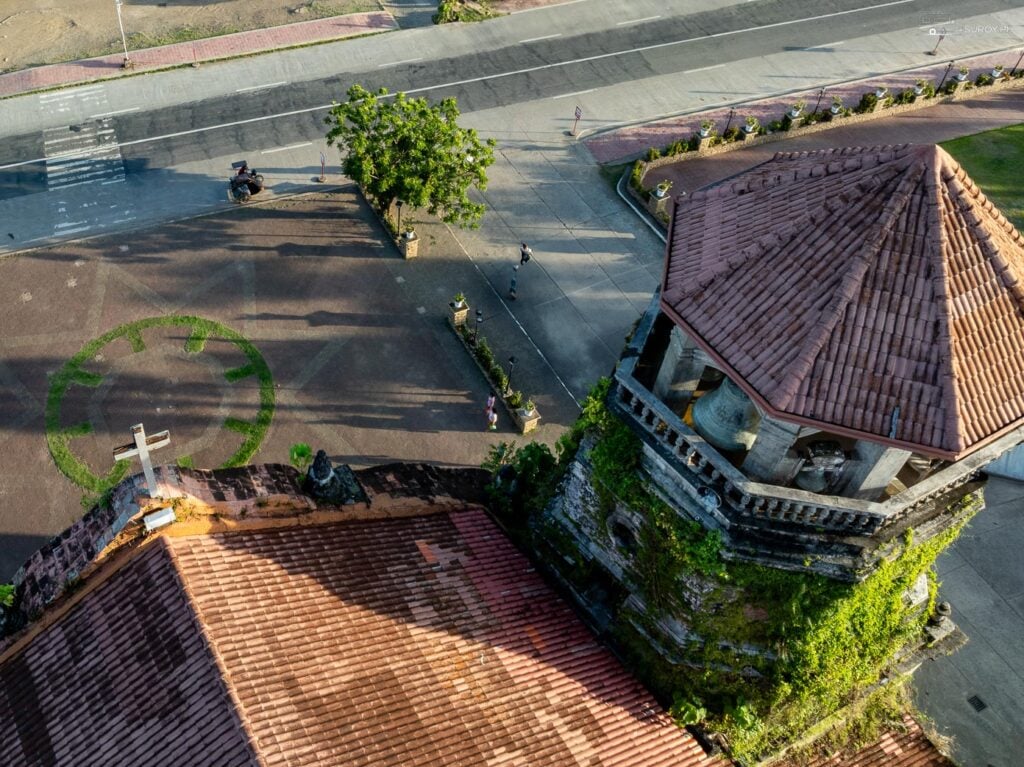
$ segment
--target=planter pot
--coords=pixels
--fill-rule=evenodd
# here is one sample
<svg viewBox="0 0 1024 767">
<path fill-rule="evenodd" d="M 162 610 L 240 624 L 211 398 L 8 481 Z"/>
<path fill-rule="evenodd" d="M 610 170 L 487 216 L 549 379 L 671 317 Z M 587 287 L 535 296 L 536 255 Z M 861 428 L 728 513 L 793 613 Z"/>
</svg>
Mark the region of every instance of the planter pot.
<svg viewBox="0 0 1024 767">
<path fill-rule="evenodd" d="M 742 129 L 744 134 L 749 135 L 753 134 L 757 132 L 758 128 L 755 126 L 744 125 Z"/>
<path fill-rule="evenodd" d="M 959 82 L 963 82 L 967 81 L 968 77 L 968 74 L 961 73 L 957 73 L 955 77 L 956 81 Z"/>
<path fill-rule="evenodd" d="M 652 196 L 658 199 L 663 199 L 667 198 L 667 190 L 657 187 L 652 191 Z"/>
<path fill-rule="evenodd" d="M 702 138 L 709 138 L 711 131 L 710 129 L 700 128 L 698 132 L 701 139 Z"/>
<path fill-rule="evenodd" d="M 999 70 L 993 69 L 990 73 L 993 79 L 998 80 L 1003 76 L 1003 70 Z"/>
<path fill-rule="evenodd" d="M 888 89 L 880 88 L 875 90 L 874 94 L 876 98 L 880 100 L 885 98 Z"/>
<path fill-rule="evenodd" d="M 923 88 L 919 86 L 915 86 L 913 90 L 915 96 L 921 96 L 924 92 L 924 88 Z"/>
<path fill-rule="evenodd" d="M 794 109 L 790 109 L 787 114 L 792 119 L 798 119 L 801 114 L 801 110 Z"/>
<path fill-rule="evenodd" d="M 842 112 L 842 108 L 843 107 L 834 105 L 830 107 L 830 113 L 833 115 L 838 115 Z"/>
</svg>

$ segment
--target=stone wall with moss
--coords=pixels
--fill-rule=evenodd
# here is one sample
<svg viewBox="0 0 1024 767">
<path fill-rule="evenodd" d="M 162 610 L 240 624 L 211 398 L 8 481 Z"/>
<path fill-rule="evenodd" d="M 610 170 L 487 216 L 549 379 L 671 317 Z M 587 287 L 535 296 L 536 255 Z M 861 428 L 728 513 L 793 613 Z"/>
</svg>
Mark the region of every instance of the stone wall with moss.
<svg viewBox="0 0 1024 767">
<path fill-rule="evenodd" d="M 816 723 L 878 688 L 880 680 L 893 673 L 894 659 L 923 640 L 922 629 L 932 613 L 936 587 L 933 566 L 936 556 L 955 539 L 966 520 L 982 505 L 980 489 L 965 496 L 956 510 L 960 523 L 919 543 L 910 530 L 892 548 L 892 553 L 865 581 L 855 584 L 722 559 L 720 534 L 682 516 L 653 493 L 641 468 L 641 441 L 603 405 L 608 387 L 603 383 L 588 399 L 581 420 L 560 447 L 559 460 L 546 463 L 561 479 L 552 501 L 545 503 L 544 487 L 553 490 L 551 477 L 539 483 L 520 475 L 516 492 L 530 495 L 515 511 L 539 560 L 559 577 L 640 678 L 669 705 L 682 724 L 702 724 L 720 735 L 734 756 L 746 761 L 775 752 Z M 516 465 L 514 448 L 504 461 Z"/>
</svg>

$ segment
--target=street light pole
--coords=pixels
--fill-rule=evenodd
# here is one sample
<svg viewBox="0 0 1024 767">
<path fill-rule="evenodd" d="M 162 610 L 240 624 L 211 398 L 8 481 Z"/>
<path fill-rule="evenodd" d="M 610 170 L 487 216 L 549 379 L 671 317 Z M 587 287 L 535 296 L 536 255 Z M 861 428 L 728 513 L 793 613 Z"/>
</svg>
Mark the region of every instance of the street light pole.
<svg viewBox="0 0 1024 767">
<path fill-rule="evenodd" d="M 941 91 L 944 84 L 955 62 L 954 61 L 950 61 L 944 74 L 936 90 L 937 91 Z"/>
<path fill-rule="evenodd" d="M 510 365 L 508 376 L 507 393 L 509 395 L 514 391 L 512 387 L 512 376 L 515 365 L 517 361 L 516 357 L 514 355 L 507 358 Z"/>
<path fill-rule="evenodd" d="M 822 87 L 819 92 L 817 101 L 814 110 L 814 114 L 816 115 L 820 106 L 821 101 L 825 93 L 825 89 L 826 88 Z"/>
<path fill-rule="evenodd" d="M 133 65 L 129 57 L 124 29 L 121 12 L 121 0 L 115 0 L 115 5 L 120 32 L 124 53 L 122 68 L 129 68 Z"/>
<path fill-rule="evenodd" d="M 402 232 L 401 227 L 401 213 L 403 204 L 403 200 L 397 199 L 395 203 L 397 210 L 397 224 L 398 236 L 401 236 Z"/>
<path fill-rule="evenodd" d="M 1013 68 L 1011 70 L 1010 77 L 1014 76 L 1021 63 L 1022 60 L 1024 60 L 1024 51 L 1022 51 L 1021 54 Z"/>
</svg>

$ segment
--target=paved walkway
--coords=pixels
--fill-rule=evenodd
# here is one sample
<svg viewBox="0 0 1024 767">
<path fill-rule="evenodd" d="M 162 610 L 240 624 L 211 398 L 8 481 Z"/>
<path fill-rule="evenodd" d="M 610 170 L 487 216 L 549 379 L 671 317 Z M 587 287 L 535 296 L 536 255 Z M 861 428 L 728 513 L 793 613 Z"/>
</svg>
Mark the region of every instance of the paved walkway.
<svg viewBox="0 0 1024 767">
<path fill-rule="evenodd" d="M 934 66 L 914 69 L 870 79 L 842 82 L 820 89 L 788 95 L 785 99 L 776 98 L 736 103 L 713 110 L 694 111 L 663 120 L 606 131 L 586 138 L 583 143 L 599 163 L 616 163 L 638 158 L 652 147 L 660 149 L 681 138 L 687 139 L 698 130 L 704 120 L 713 121 L 720 133 L 729 125 L 740 128 L 748 116 L 755 116 L 763 126 L 780 119 L 795 102 L 804 100 L 808 112 L 829 108 L 835 95 L 840 97 L 846 107 L 855 107 L 863 94 L 878 86 L 886 87 L 890 93 L 897 93 L 912 87 L 919 80 L 940 84 L 954 78 L 960 65 L 969 67 L 971 81 L 1001 64 L 1007 73 L 1014 71 L 1015 61 L 1021 66 L 1016 56 L 1004 52 L 955 61 L 941 60 Z M 821 135 L 836 136 L 835 132 L 827 132 Z M 934 114 L 929 110 L 920 114 Z"/>
<path fill-rule="evenodd" d="M 73 84 L 119 77 L 129 73 L 151 71 L 271 51 L 289 47 L 326 42 L 354 36 L 390 31 L 399 27 L 391 13 L 379 11 L 334 17 L 243 32 L 130 52 L 132 67 L 127 70 L 122 67 L 123 53 L 65 63 L 31 68 L 0 75 L 0 98 Z"/>
</svg>

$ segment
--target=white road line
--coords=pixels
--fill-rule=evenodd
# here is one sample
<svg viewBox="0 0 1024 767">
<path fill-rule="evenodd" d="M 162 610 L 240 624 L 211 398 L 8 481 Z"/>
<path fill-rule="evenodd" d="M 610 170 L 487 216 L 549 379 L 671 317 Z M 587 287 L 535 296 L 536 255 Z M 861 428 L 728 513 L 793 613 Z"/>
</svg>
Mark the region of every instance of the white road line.
<svg viewBox="0 0 1024 767">
<path fill-rule="evenodd" d="M 424 59 L 420 57 L 416 58 L 409 59 L 386 63 L 377 65 L 377 68 L 384 68 L 406 64 L 419 62 Z"/>
<path fill-rule="evenodd" d="M 714 65 L 693 69 L 683 71 L 683 74 L 687 74 L 712 70 L 722 68 L 729 65 L 723 63 L 723 64 Z"/>
<path fill-rule="evenodd" d="M 590 56 L 567 61 L 535 66 L 497 74 L 446 82 L 404 91 L 409 95 L 450 88 L 462 85 L 497 79 L 611 58 L 632 53 L 639 53 L 699 41 L 819 20 L 911 3 L 916 0 L 893 0 L 888 2 L 861 8 L 808 17 L 669 42 L 649 45 L 626 50 Z M 124 142 L 113 146 L 121 148 L 162 141 L 169 139 L 253 123 L 332 109 L 334 104 L 321 105 L 197 128 Z M 39 158 L 0 165 L 0 171 L 40 162 Z"/>
<path fill-rule="evenodd" d="M 568 93 L 550 97 L 552 99 L 558 99 L 581 95 L 592 92 L 597 89 L 589 89 L 576 92 Z"/>
<path fill-rule="evenodd" d="M 238 93 L 272 88 L 288 84 L 288 81 L 281 81 L 273 83 L 252 86 L 236 89 L 235 92 Z"/>
<path fill-rule="evenodd" d="M 88 223 L 87 219 L 79 222 L 64 222 L 55 224 L 54 228 L 59 229 L 68 227 L 77 226 Z"/>
<path fill-rule="evenodd" d="M 128 108 L 92 115 L 90 119 L 98 119 L 123 114 L 139 111 L 142 108 L 137 106 Z"/>
<path fill-rule="evenodd" d="M 520 40 L 519 43 L 522 44 L 544 40 L 557 38 L 562 36 L 561 32 L 552 34 L 536 37 Z"/>
<path fill-rule="evenodd" d="M 261 151 L 261 154 L 269 154 L 303 147 L 312 145 L 312 142 L 306 142 L 295 144 L 283 147 L 275 148 Z"/>
<path fill-rule="evenodd" d="M 661 14 L 647 17 L 618 22 L 615 26 L 623 26 L 637 24 L 655 20 L 662 18 Z"/>
</svg>

